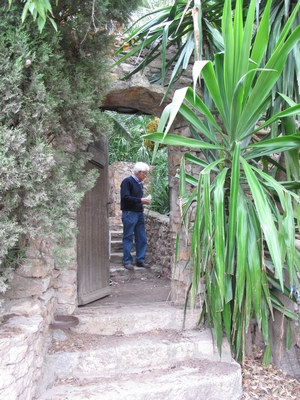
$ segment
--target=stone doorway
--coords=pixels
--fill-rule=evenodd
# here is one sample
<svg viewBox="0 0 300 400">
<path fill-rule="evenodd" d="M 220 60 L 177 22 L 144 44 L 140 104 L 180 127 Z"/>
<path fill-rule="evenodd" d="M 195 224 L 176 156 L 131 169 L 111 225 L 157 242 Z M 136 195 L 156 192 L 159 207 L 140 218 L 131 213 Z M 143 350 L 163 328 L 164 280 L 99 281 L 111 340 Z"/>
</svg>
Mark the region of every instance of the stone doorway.
<svg viewBox="0 0 300 400">
<path fill-rule="evenodd" d="M 127 65 L 116 67 L 112 73 L 114 80 L 109 93 L 103 100 L 102 105 L 103 110 L 115 111 L 120 113 L 143 114 L 151 115 L 160 118 L 164 108 L 172 101 L 173 94 L 172 90 L 164 99 L 165 93 L 165 88 L 158 85 L 150 84 L 146 76 L 139 74 L 133 75 L 128 81 L 121 81 L 120 78 L 125 75 L 121 68 L 127 68 L 127 73 L 132 66 Z M 170 146 L 168 150 L 168 157 L 169 163 L 168 167 L 169 177 L 170 199 L 169 233 L 170 241 L 171 255 L 170 267 L 172 300 L 177 303 L 184 304 L 187 290 L 191 281 L 191 271 L 185 268 L 189 254 L 189 245 L 185 243 L 181 243 L 181 249 L 179 253 L 175 269 L 175 259 L 176 237 L 181 228 L 180 207 L 178 181 L 175 177 L 180 166 L 181 159 L 184 153 L 184 149 L 177 148 Z M 189 128 L 184 120 L 178 118 L 173 128 L 173 132 L 185 136 L 190 136 Z M 174 89 L 184 85 L 179 82 Z"/>
</svg>

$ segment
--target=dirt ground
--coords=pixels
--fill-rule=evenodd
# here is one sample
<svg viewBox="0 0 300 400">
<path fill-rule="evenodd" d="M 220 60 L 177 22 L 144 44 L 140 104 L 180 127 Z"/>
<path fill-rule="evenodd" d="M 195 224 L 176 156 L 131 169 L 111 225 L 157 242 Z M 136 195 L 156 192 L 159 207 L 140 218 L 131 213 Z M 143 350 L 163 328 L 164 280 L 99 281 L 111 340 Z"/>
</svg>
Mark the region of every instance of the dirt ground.
<svg viewBox="0 0 300 400">
<path fill-rule="evenodd" d="M 130 277 L 130 274 L 126 275 L 121 279 L 116 280 L 116 282 L 112 276 L 111 294 L 104 298 L 88 304 L 88 307 L 109 306 L 115 305 L 142 304 L 170 301 L 170 280 L 167 276 L 162 276 L 156 272 L 154 272 L 149 274 L 149 276 L 144 276 L 138 279 Z"/>
<path fill-rule="evenodd" d="M 254 359 L 246 359 L 244 365 L 242 365 L 243 395 L 242 400 L 300 400 L 300 382 L 294 379 L 289 378 L 281 371 L 272 366 L 266 367 L 262 365 L 262 351 L 258 348 L 253 347 Z M 111 306 L 118 306 L 132 304 L 145 304 L 145 303 L 170 301 L 170 280 L 154 272 L 148 276 L 137 279 L 132 279 L 130 275 L 116 281 L 112 281 L 111 288 L 111 294 L 104 298 L 88 304 L 88 307 Z M 91 349 L 99 343 L 99 335 L 78 334 L 70 329 L 64 331 L 68 339 L 62 341 L 53 339 L 52 346 L 49 351 L 52 354 L 58 351 L 79 351 Z M 155 335 L 167 335 L 173 333 L 167 332 L 154 332 Z"/>
</svg>

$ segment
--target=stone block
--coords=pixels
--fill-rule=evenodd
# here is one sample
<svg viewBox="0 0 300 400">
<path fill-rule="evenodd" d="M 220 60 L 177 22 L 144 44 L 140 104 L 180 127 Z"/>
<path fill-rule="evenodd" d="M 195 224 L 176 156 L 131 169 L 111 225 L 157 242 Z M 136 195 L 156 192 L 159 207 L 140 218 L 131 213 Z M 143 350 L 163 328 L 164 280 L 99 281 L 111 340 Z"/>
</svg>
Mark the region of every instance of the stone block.
<svg viewBox="0 0 300 400">
<path fill-rule="evenodd" d="M 18 363 L 24 359 L 28 349 L 26 344 L 21 344 L 23 345 L 11 347 L 9 350 L 8 355 L 9 359 L 8 363 L 10 364 L 14 364 Z"/>
<path fill-rule="evenodd" d="M 29 334 L 31 334 L 39 332 L 42 326 L 43 318 L 38 315 L 34 315 L 29 317 L 25 316 L 12 316 L 6 323 L 1 326 L 7 330 L 5 331 L 16 331 L 21 335 L 19 339 L 22 340 L 21 337 L 24 333 L 26 338 Z"/>
<path fill-rule="evenodd" d="M 28 258 L 41 258 L 45 256 L 53 253 L 53 246 L 50 240 L 42 238 L 41 238 L 37 236 L 36 238 L 30 239 L 30 245 L 26 252 Z"/>
<path fill-rule="evenodd" d="M 77 288 L 74 286 L 68 286 L 70 287 L 66 287 L 58 289 L 57 296 L 57 303 L 61 304 L 72 303 L 70 304 L 74 304 L 76 303 L 77 295 Z"/>
<path fill-rule="evenodd" d="M 73 304 L 67 303 L 57 303 L 55 306 L 55 311 L 54 309 L 55 314 L 60 315 L 72 315 L 75 311 L 76 310 L 78 305 L 77 300 Z"/>
<path fill-rule="evenodd" d="M 6 336 L 8 337 L 0 337 L 0 345 L 1 355 L 4 354 L 4 351 L 9 350 L 10 345 L 11 341 L 10 342 L 10 337 Z"/>
<path fill-rule="evenodd" d="M 74 285 L 76 284 L 77 272 L 74 270 L 69 270 L 65 271 L 60 271 L 60 272 L 59 276 L 58 274 L 54 282 L 53 287 L 56 288 L 64 287 L 66 285 Z"/>
<path fill-rule="evenodd" d="M 51 287 L 52 277 L 50 276 L 48 276 L 43 279 L 41 279 L 42 289 L 42 293 L 46 292 L 49 287 Z"/>
<path fill-rule="evenodd" d="M 41 334 L 43 323 L 43 318 L 39 315 L 35 315 L 30 317 L 20 316 L 12 316 L 5 321 L 1 326 L 1 336 L 0 343 L 2 343 L 1 349 L 0 368 L 0 399 L 16 399 L 25 400 L 33 398 L 35 387 L 35 382 L 39 376 L 39 369 L 42 364 L 46 348 L 44 338 Z"/>
<path fill-rule="evenodd" d="M 18 395 L 23 391 L 19 391 L 16 386 L 17 386 L 16 380 L 12 372 L 10 373 L 9 374 L 5 367 L 2 371 L 0 367 L 0 398 L 4 400 L 5 399 L 18 399 Z"/>
<path fill-rule="evenodd" d="M 39 296 L 49 287 L 50 278 L 48 277 L 44 279 L 32 278 L 27 278 L 19 275 L 14 272 L 13 274 L 13 278 L 10 284 L 10 288 L 5 292 L 4 297 L 6 299 L 18 299 L 25 298 L 33 296 Z"/>
<path fill-rule="evenodd" d="M 29 298 L 31 299 L 23 299 L 11 300 L 6 302 L 4 307 L 5 307 L 6 312 L 10 312 L 14 314 L 20 315 L 24 315 L 41 314 L 42 312 L 42 302 L 38 299 L 34 298 L 34 299 Z"/>
<path fill-rule="evenodd" d="M 178 260 L 180 261 L 184 260 L 188 260 L 190 252 L 190 250 L 188 249 L 184 250 L 180 250 L 178 256 Z"/>
<path fill-rule="evenodd" d="M 22 378 L 20 377 L 25 377 L 31 369 L 35 370 L 35 365 L 34 361 L 35 359 L 35 355 L 32 351 L 28 351 L 25 358 L 19 363 L 18 364 L 14 364 L 15 366 L 15 375 L 17 379 Z"/>
<path fill-rule="evenodd" d="M 35 278 L 44 278 L 51 273 L 52 268 L 53 270 L 54 263 L 50 261 L 51 259 L 46 263 L 40 259 L 32 259 L 27 261 L 30 261 L 19 267 L 16 271 L 17 274 L 24 277 Z"/>
<path fill-rule="evenodd" d="M 55 290 L 52 288 L 50 288 L 44 292 L 44 293 L 38 298 L 44 302 L 44 306 L 46 306 L 47 307 L 50 301 L 52 301 L 55 296 Z"/>
</svg>

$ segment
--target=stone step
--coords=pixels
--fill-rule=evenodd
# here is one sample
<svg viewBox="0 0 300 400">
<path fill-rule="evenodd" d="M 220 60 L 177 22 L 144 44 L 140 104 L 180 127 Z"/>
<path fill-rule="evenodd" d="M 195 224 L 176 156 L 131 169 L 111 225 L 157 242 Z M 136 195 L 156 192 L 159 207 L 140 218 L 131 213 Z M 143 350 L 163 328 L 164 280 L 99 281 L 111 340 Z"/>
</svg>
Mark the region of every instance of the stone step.
<svg viewBox="0 0 300 400">
<path fill-rule="evenodd" d="M 58 352 L 47 356 L 46 362 L 48 371 L 52 369 L 56 376 L 64 379 L 77 378 L 75 379 L 110 376 L 112 372 L 117 374 L 127 370 L 130 364 L 130 374 L 138 373 L 140 369 L 169 368 L 187 359 L 202 360 L 207 360 L 221 362 L 232 363 L 229 346 L 224 342 L 222 353 L 222 358 L 213 344 L 210 331 L 197 329 L 182 332 L 171 330 L 155 330 L 141 334 L 105 336 L 87 334 L 83 340 L 82 335 L 71 333 L 69 342 L 76 347 L 76 343 L 81 343 L 84 347 L 84 340 L 89 344 L 88 349 L 81 351 L 80 345 L 78 351 Z"/>
<path fill-rule="evenodd" d="M 110 245 L 111 249 L 111 253 L 113 254 L 117 253 L 121 253 L 123 252 L 122 241 L 123 240 L 111 240 Z M 132 249 L 131 253 L 134 254 L 135 254 L 135 244 L 133 241 Z"/>
<path fill-rule="evenodd" d="M 106 335 L 143 333 L 148 331 L 164 329 L 169 330 L 182 330 L 184 325 L 186 329 L 193 329 L 197 327 L 199 318 L 199 309 L 192 310 L 188 308 L 184 319 L 184 310 L 180 307 L 176 307 L 167 302 L 160 302 L 149 305 L 145 304 L 139 305 L 127 305 L 115 307 L 102 305 L 101 307 L 95 307 L 87 305 L 77 311 L 74 315 L 79 318 L 79 325 L 73 328 L 74 332 L 83 333 Z"/>
<path fill-rule="evenodd" d="M 112 230 L 122 230 L 123 226 L 122 224 L 122 220 L 121 218 L 119 219 L 109 219 L 109 229 Z"/>
<path fill-rule="evenodd" d="M 111 240 L 110 244 L 111 248 L 111 254 L 114 253 L 122 252 L 123 251 L 122 248 L 122 241 L 120 240 Z"/>
<path fill-rule="evenodd" d="M 121 232 L 123 230 L 123 226 L 122 223 L 120 224 L 109 224 L 109 230 L 113 232 L 113 231 L 117 231 Z"/>
<path fill-rule="evenodd" d="M 163 271 L 161 266 L 153 266 L 149 269 L 134 266 L 134 270 L 128 270 L 123 267 L 122 261 L 119 263 L 114 263 L 110 262 L 110 278 L 116 282 L 129 280 L 136 279 L 145 279 L 153 277 L 158 277 L 162 276 Z"/>
<path fill-rule="evenodd" d="M 122 230 L 111 231 L 110 229 L 109 233 L 110 231 L 110 236 L 111 240 L 118 240 L 122 241 L 123 234 L 123 230 L 121 229 Z"/>
<path fill-rule="evenodd" d="M 43 377 L 39 383 L 39 391 L 35 400 L 80 400 L 84 399 L 105 400 L 178 400 L 211 400 L 215 399 L 230 400 L 239 400 L 242 395 L 241 367 L 232 360 L 228 343 L 225 339 L 222 348 L 222 358 L 214 346 L 210 331 L 198 326 L 199 309 L 186 311 L 185 324 L 183 328 L 184 314 L 182 307 L 176 307 L 167 301 L 152 303 L 133 303 L 125 305 L 117 301 L 111 304 L 107 298 L 78 309 L 75 315 L 79 318 L 79 325 L 63 332 L 56 329 L 52 330 L 52 346 L 46 358 Z M 147 280 L 153 285 L 158 281 L 166 282 L 166 278 Z M 131 290 L 133 286 L 128 283 L 122 287 Z M 145 290 L 146 286 L 139 284 L 140 290 Z"/>
<path fill-rule="evenodd" d="M 123 266 L 123 261 L 122 263 L 123 257 L 123 252 L 111 252 L 110 255 L 110 264 L 113 265 Z M 134 245 L 131 252 L 131 254 L 133 258 L 133 265 L 135 265 L 135 250 Z M 146 260 L 148 257 L 148 253 L 146 253 Z"/>
<path fill-rule="evenodd" d="M 84 399 L 95 400 L 186 400 L 239 400 L 242 396 L 242 388 L 240 367 L 235 363 L 223 363 L 190 359 L 186 361 L 175 364 L 171 364 L 166 368 L 152 368 L 138 371 L 140 373 L 128 373 L 130 366 L 129 364 L 125 370 L 118 374 L 90 379 L 73 379 L 65 380 L 65 384 L 60 384 L 49 390 L 43 391 L 36 400 L 80 400 Z M 132 359 L 137 355 L 132 354 Z"/>
<path fill-rule="evenodd" d="M 116 251 L 118 252 L 112 251 L 111 250 L 110 257 L 110 262 L 113 264 L 118 265 L 122 265 L 123 253 L 122 251 Z M 133 245 L 132 249 L 131 254 L 134 260 L 135 260 L 135 246 Z M 146 251 L 146 259 L 150 258 L 149 257 L 149 255 Z"/>
<path fill-rule="evenodd" d="M 110 255 L 110 263 L 122 266 L 123 253 L 121 252 L 111 252 Z M 134 255 L 133 253 L 132 255 Z"/>
</svg>

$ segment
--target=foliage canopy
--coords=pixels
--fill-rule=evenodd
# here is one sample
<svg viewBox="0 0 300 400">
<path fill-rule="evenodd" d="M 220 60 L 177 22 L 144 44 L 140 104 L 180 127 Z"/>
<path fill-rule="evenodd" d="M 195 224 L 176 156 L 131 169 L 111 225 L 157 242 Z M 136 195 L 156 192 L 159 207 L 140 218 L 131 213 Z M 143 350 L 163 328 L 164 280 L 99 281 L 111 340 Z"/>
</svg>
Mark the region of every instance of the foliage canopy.
<svg viewBox="0 0 300 400">
<path fill-rule="evenodd" d="M 56 31 L 58 30 L 61 19 L 67 20 L 69 18 L 73 20 L 83 15 L 86 9 L 90 10 L 89 18 L 86 21 L 81 18 L 80 22 L 83 24 L 83 28 L 88 23 L 90 30 L 98 30 L 101 24 L 105 24 L 113 23 L 116 21 L 121 24 L 126 23 L 130 17 L 131 12 L 140 4 L 142 3 L 142 0 L 100 0 L 93 0 L 86 2 L 79 0 L 75 1 L 61 0 L 21 0 L 23 7 L 19 10 L 21 11 L 20 18 L 23 24 L 30 12 L 32 18 L 37 24 L 39 31 L 42 32 L 47 22 L 50 21 Z M 14 0 L 7 0 L 10 7 L 14 4 Z M 58 15 L 55 11 L 59 10 Z"/>
</svg>

